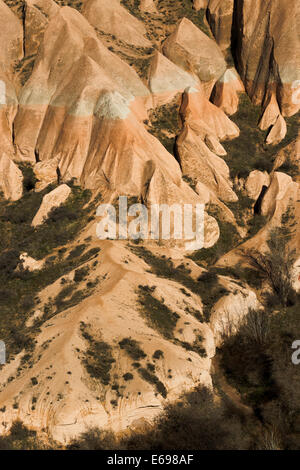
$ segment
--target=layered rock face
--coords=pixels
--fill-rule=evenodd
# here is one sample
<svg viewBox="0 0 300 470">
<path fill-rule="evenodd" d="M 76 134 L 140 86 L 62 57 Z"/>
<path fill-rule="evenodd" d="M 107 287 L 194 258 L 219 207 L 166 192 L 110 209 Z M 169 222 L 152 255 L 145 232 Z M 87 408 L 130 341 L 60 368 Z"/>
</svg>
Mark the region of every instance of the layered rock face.
<svg viewBox="0 0 300 470">
<path fill-rule="evenodd" d="M 290 116 L 294 114 L 300 109 L 300 105 L 298 97 L 300 73 L 299 65 L 300 61 L 300 46 L 298 33 L 300 25 L 300 6 L 298 0 L 290 0 L 288 9 L 284 3 L 278 0 L 273 1 L 238 0 L 235 4 L 233 32 L 234 30 L 234 43 L 238 68 L 248 93 L 256 103 L 264 103 L 272 94 L 276 96 L 283 116 Z"/>
<path fill-rule="evenodd" d="M 0 249 L 1 267 L 8 254 L 22 262 L 6 280 L 10 289 L 19 272 L 18 286 L 27 283 L 19 303 L 10 308 L 12 318 L 23 304 L 29 308 L 14 323 L 0 324 L 2 334 L 19 329 L 30 342 L 30 351 L 21 348 L 0 371 L 0 432 L 5 432 L 17 417 L 34 430 L 48 429 L 51 436 L 63 443 L 94 425 L 119 431 L 130 430 L 143 419 L 151 422 L 165 405 L 199 384 L 213 389 L 211 362 L 228 332 L 234 333 L 250 310 L 261 308 L 257 293 L 243 280 L 234 279 L 217 269 L 241 262 L 240 249 L 265 248 L 272 229 L 282 226 L 282 219 L 290 209 L 296 220 L 290 243 L 300 257 L 300 138 L 296 138 L 298 122 L 288 119 L 300 109 L 297 99 L 299 74 L 299 2 L 291 0 L 289 9 L 278 0 L 198 0 L 178 6 L 178 2 L 149 0 L 135 1 L 103 0 L 56 2 L 52 0 L 27 0 L 12 9 L 0 0 L 0 227 L 4 235 Z M 204 205 L 204 250 L 187 251 L 182 240 L 143 240 L 137 243 L 126 240 L 98 240 L 98 204 L 110 204 L 118 213 L 117 201 L 120 194 L 149 208 L 158 204 L 168 208 Z M 256 233 L 251 224 L 257 216 L 264 221 Z M 33 291 L 39 275 L 43 283 L 40 292 Z M 67 238 L 59 229 L 60 225 L 72 234 Z M 76 202 L 85 201 L 78 212 Z M 260 109 L 251 104 L 245 93 Z"/>
<path fill-rule="evenodd" d="M 62 166 L 68 170 L 71 177 L 80 177 L 87 153 L 92 132 L 94 111 L 97 114 L 97 103 L 102 93 L 110 91 L 120 91 L 126 100 L 134 102 L 135 98 L 145 100 L 149 93 L 132 68 L 108 51 L 97 38 L 96 33 L 85 19 L 75 10 L 64 6 L 50 23 L 37 57 L 33 73 L 20 94 L 20 107 L 15 122 L 16 143 L 19 158 L 33 161 L 37 159 L 43 161 L 58 156 L 65 161 Z M 30 116 L 30 130 L 27 125 L 27 116 Z M 133 103 L 138 112 L 138 103 Z"/>
<path fill-rule="evenodd" d="M 234 0 L 209 0 L 207 7 L 207 18 L 214 36 L 220 47 L 224 50 L 231 46 L 232 21 L 234 6 Z"/>
<path fill-rule="evenodd" d="M 275 145 L 284 138 L 286 131 L 283 117 L 291 116 L 298 112 L 300 108 L 299 60 L 300 48 L 298 35 L 300 16 L 300 6 L 297 0 L 290 1 L 288 10 L 281 0 L 262 1 L 248 0 L 229 1 L 207 0 L 193 3 L 196 10 L 204 9 L 213 34 L 221 49 L 231 48 L 239 72 L 248 94 L 255 104 L 262 105 L 264 113 L 261 123 L 262 128 L 267 129 L 275 125 L 274 129 L 268 137 L 267 143 Z"/>
<path fill-rule="evenodd" d="M 0 134 L 1 152 L 6 152 L 9 154 L 13 152 L 12 145 L 12 125 L 17 109 L 17 81 L 14 75 L 14 67 L 17 61 L 21 59 L 23 55 L 23 34 L 22 25 L 6 4 L 1 1 L 0 6 L 0 41 L 1 45 L 0 52 Z"/>
</svg>

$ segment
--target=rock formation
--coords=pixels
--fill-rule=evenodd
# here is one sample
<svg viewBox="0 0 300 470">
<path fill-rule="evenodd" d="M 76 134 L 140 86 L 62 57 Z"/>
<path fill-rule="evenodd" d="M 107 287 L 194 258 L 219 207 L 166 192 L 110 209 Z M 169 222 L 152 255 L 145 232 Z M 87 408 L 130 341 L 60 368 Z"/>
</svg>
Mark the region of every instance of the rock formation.
<svg viewBox="0 0 300 470">
<path fill-rule="evenodd" d="M 208 97 L 211 89 L 217 80 L 222 76 L 226 69 L 226 65 L 223 54 L 217 44 L 190 21 L 185 18 L 179 22 L 175 31 L 166 41 L 163 46 L 163 52 L 168 58 L 180 67 L 192 74 L 205 84 L 208 91 Z"/>
<path fill-rule="evenodd" d="M 89 0 L 84 3 L 82 10 L 82 14 L 87 18 L 91 25 L 107 34 L 115 36 L 118 39 L 127 43 L 140 47 L 151 47 L 152 45 L 150 41 L 146 38 L 146 30 L 144 24 L 132 15 L 121 5 L 119 0 L 113 0 L 109 1 L 103 0 Z"/>
<path fill-rule="evenodd" d="M 13 200 L 18 200 L 22 196 L 23 192 L 23 178 L 21 170 L 17 166 L 12 160 L 6 153 L 2 153 L 0 157 L 0 190 L 3 194 L 5 198 Z"/>
<path fill-rule="evenodd" d="M 199 80 L 176 65 L 159 52 L 157 51 L 154 55 L 151 64 L 149 75 L 149 88 L 153 95 L 155 106 L 163 104 L 170 101 L 179 93 L 183 93 L 187 87 L 199 87 Z"/>
<path fill-rule="evenodd" d="M 64 444 L 92 426 L 130 434 L 143 419 L 150 425 L 166 404 L 174 403 L 182 393 L 201 385 L 211 389 L 217 404 L 223 394 L 235 410 L 236 403 L 222 382 L 214 388 L 212 360 L 218 362 L 227 336 L 234 335 L 252 310 L 264 312 L 266 287 L 255 272 L 248 274 L 241 250 L 256 249 L 265 252 L 272 230 L 292 228 L 286 246 L 296 251 L 291 274 L 292 285 L 300 291 L 300 159 L 299 108 L 299 2 L 291 0 L 289 8 L 278 0 L 197 0 L 185 2 L 97 0 L 75 1 L 29 0 L 22 2 L 0 1 L 0 270 L 1 292 L 0 339 L 7 343 L 8 362 L 0 368 L 0 434 L 6 433 L 17 418 L 34 431 L 46 429 L 50 437 Z M 164 236 L 133 240 L 111 235 L 98 237 L 102 206 L 120 216 L 119 196 L 128 196 L 128 208 L 140 213 L 147 208 L 147 224 L 152 230 L 150 209 L 158 206 L 162 214 L 158 225 L 169 224 L 171 233 L 177 224 L 176 209 L 191 211 L 194 232 L 171 240 Z M 202 209 L 204 228 L 203 248 L 194 246 L 196 205 Z M 274 414 L 269 400 L 260 415 L 259 431 L 269 428 L 264 419 Z M 291 318 L 298 306 L 287 305 L 284 318 Z M 272 323 L 282 314 L 273 309 Z M 135 228 L 140 228 L 141 219 L 137 218 Z"/>
<path fill-rule="evenodd" d="M 207 7 L 207 18 L 214 36 L 221 49 L 224 50 L 230 47 L 231 43 L 232 23 L 234 4 L 234 0 L 209 0 Z"/>
<path fill-rule="evenodd" d="M 42 203 L 39 209 L 32 222 L 32 226 L 36 227 L 44 222 L 51 211 L 51 210 L 60 206 L 66 201 L 71 193 L 71 189 L 65 183 L 44 196 Z"/>
<path fill-rule="evenodd" d="M 59 8 L 58 4 L 51 0 L 27 0 L 25 6 L 25 22 L 24 26 L 25 40 L 25 52 L 26 56 L 31 56 L 37 53 L 40 44 L 43 38 L 45 30 L 51 18 L 58 14 Z"/>
<path fill-rule="evenodd" d="M 242 83 L 235 70 L 231 68 L 232 69 L 227 69 L 223 76 L 218 80 L 213 91 L 213 103 L 218 107 L 222 109 L 226 114 L 231 115 L 235 114 L 237 112 L 239 104 L 239 94 L 243 92 L 244 88 Z"/>
<path fill-rule="evenodd" d="M 299 86 L 300 73 L 299 68 L 300 46 L 298 33 L 299 29 L 299 13 L 300 5 L 297 0 L 290 0 L 288 10 L 281 0 L 270 1 L 238 0 L 235 3 L 234 19 L 233 23 L 234 39 L 236 46 L 236 58 L 239 72 L 249 95 L 256 103 L 263 103 L 268 94 L 275 92 L 278 99 L 281 112 L 284 117 L 294 115 L 300 108 L 300 101 L 295 99 Z"/>
</svg>

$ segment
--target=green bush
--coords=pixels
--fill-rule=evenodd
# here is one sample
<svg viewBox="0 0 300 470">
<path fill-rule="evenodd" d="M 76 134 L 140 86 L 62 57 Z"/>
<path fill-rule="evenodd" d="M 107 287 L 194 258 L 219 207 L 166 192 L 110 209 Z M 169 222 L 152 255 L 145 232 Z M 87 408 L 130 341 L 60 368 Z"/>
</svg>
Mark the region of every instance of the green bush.
<svg viewBox="0 0 300 470">
<path fill-rule="evenodd" d="M 240 103 L 238 111 L 231 119 L 238 125 L 240 132 L 240 136 L 234 140 L 223 143 L 228 155 L 225 158 L 230 168 L 232 179 L 236 176 L 246 178 L 253 169 L 264 171 L 271 172 L 275 157 L 280 150 L 296 139 L 298 130 L 298 119 L 297 115 L 286 119 L 288 131 L 286 137 L 277 145 L 267 145 L 265 142 L 267 132 L 260 131 L 257 126 L 261 113 L 261 108 L 252 104 L 249 98 L 246 94 L 242 94 L 240 98 Z"/>
<path fill-rule="evenodd" d="M 87 371 L 92 378 L 97 379 L 104 385 L 109 385 L 111 379 L 110 372 L 112 365 L 115 361 L 112 354 L 112 349 L 110 345 L 106 342 L 97 340 L 90 336 L 86 329 L 85 325 L 81 323 L 81 332 L 83 336 L 88 342 L 89 346 L 85 353 L 85 356 L 82 361 Z"/>
<path fill-rule="evenodd" d="M 123 378 L 125 381 L 129 381 L 133 380 L 134 376 L 133 378 L 133 374 L 129 373 L 125 373 L 123 376 Z"/>
<path fill-rule="evenodd" d="M 155 385 L 157 392 L 163 396 L 165 399 L 167 396 L 167 391 L 163 383 L 159 380 L 155 374 L 147 369 L 143 368 L 139 368 L 141 369 L 138 369 L 138 372 L 143 379 L 149 383 L 153 385 Z"/>
<path fill-rule="evenodd" d="M 139 343 L 135 340 L 131 338 L 125 338 L 119 342 L 119 344 L 120 348 L 125 350 L 127 353 L 132 359 L 137 361 L 146 357 L 146 355 L 142 350 L 139 345 Z"/>
<path fill-rule="evenodd" d="M 153 296 L 152 293 L 148 292 L 141 285 L 138 292 L 138 297 L 141 308 L 140 310 L 143 316 L 146 320 L 150 327 L 155 329 L 166 338 L 169 339 L 173 338 L 174 329 L 175 329 L 179 316 L 177 313 L 171 311 L 164 303 Z"/>
<path fill-rule="evenodd" d="M 204 307 L 204 311 L 202 317 L 200 312 L 194 310 L 190 310 L 192 314 L 194 313 L 196 318 L 200 321 L 208 321 L 210 317 L 210 313 L 213 306 L 221 297 L 228 294 L 228 291 L 223 287 L 218 284 L 218 280 L 213 275 L 213 282 L 210 283 L 206 282 L 201 282 L 201 279 L 195 280 L 191 277 L 189 272 L 184 265 L 179 266 L 175 268 L 173 263 L 170 259 L 162 258 L 156 256 L 144 247 L 135 247 L 131 246 L 132 251 L 146 262 L 151 268 L 153 273 L 160 277 L 169 279 L 177 282 L 183 285 L 201 298 Z M 195 260 L 197 259 L 197 251 L 191 258 Z"/>
<path fill-rule="evenodd" d="M 152 355 L 153 359 L 160 359 L 164 357 L 164 355 L 163 351 L 159 350 L 156 350 L 153 355 L 153 357 Z"/>
</svg>

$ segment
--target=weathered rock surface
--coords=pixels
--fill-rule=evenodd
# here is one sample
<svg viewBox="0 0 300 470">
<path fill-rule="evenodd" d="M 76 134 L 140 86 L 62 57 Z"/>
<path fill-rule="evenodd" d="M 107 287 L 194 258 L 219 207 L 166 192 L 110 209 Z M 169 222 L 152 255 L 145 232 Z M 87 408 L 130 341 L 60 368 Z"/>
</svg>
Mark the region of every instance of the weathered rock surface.
<svg viewBox="0 0 300 470">
<path fill-rule="evenodd" d="M 249 175 L 246 181 L 245 186 L 245 187 L 248 197 L 254 201 L 257 201 L 262 192 L 263 188 L 267 188 L 270 184 L 270 177 L 268 173 L 257 170 L 253 170 Z"/>
<path fill-rule="evenodd" d="M 212 311 L 210 321 L 210 326 L 214 334 L 215 341 L 217 347 L 221 345 L 224 339 L 235 334 L 238 330 L 244 318 L 246 317 L 250 310 L 255 310 L 259 309 L 260 305 L 256 296 L 256 294 L 248 289 L 243 289 L 237 294 L 231 293 L 225 297 L 222 298 L 217 302 Z"/>
<path fill-rule="evenodd" d="M 23 176 L 21 170 L 17 166 L 6 153 L 2 153 L 0 157 L 0 191 L 2 191 L 6 199 L 10 199 L 14 201 L 22 197 L 23 191 Z"/>
<path fill-rule="evenodd" d="M 223 249 L 223 226 L 230 224 L 242 237 L 248 233 L 248 225 L 238 227 L 252 212 L 265 216 L 266 224 L 255 236 L 222 257 L 217 264 L 231 266 L 241 261 L 240 248 L 265 248 L 271 229 L 280 226 L 288 210 L 296 217 L 290 246 L 297 251 L 294 276 L 295 286 L 300 289 L 300 170 L 300 138 L 279 151 L 271 173 L 253 170 L 247 179 L 235 177 L 234 185 L 230 178 L 231 146 L 222 142 L 239 136 L 239 128 L 227 117 L 239 111 L 239 95 L 245 89 L 235 68 L 229 66 L 231 33 L 239 72 L 253 101 L 262 105 L 261 130 L 271 129 L 266 142 L 276 145 L 285 137 L 287 129 L 284 117 L 296 112 L 299 51 L 299 2 L 292 0 L 290 11 L 278 0 L 195 0 L 194 9 L 206 8 L 204 26 L 190 9 L 186 11 L 195 23 L 183 17 L 176 26 L 176 14 L 186 14 L 175 2 L 140 1 L 136 18 L 132 13 L 133 2 L 90 0 L 67 7 L 50 0 L 25 0 L 24 10 L 18 12 L 16 3 L 8 2 L 12 9 L 0 1 L 0 190 L 8 200 L 18 200 L 23 194 L 23 177 L 15 161 L 30 161 L 38 181 L 34 189 L 39 192 L 52 182 L 59 186 L 45 197 L 31 224 L 36 228 L 48 217 L 51 210 L 67 202 L 72 190 L 65 184 L 72 178 L 75 185 L 91 189 L 92 199 L 86 208 L 91 212 L 86 225 L 64 251 L 58 245 L 47 259 L 59 263 L 58 278 L 38 293 L 39 300 L 23 322 L 35 346 L 29 354 L 25 349 L 0 370 L 0 434 L 17 418 L 33 429 L 49 429 L 50 435 L 64 443 L 91 426 L 109 427 L 117 431 L 134 428 L 143 419 L 151 422 L 167 402 L 175 401 L 181 393 L 200 384 L 212 388 L 211 361 L 224 335 L 234 333 L 249 311 L 260 307 L 256 296 L 243 282 L 210 272 L 209 252 L 201 267 L 190 259 L 185 240 L 146 240 L 139 245 L 123 240 L 98 240 L 96 229 L 98 218 L 94 204 L 115 203 L 119 195 L 126 195 L 150 207 L 154 204 L 205 204 L 216 217 L 204 212 L 204 248 L 211 248 L 221 239 L 216 254 Z M 152 295 L 154 300 L 169 308 L 177 320 L 174 330 L 164 333 L 143 309 L 142 292 Z M 88 337 L 104 344 L 112 358 L 108 376 L 91 377 L 86 366 L 90 346 Z M 119 343 L 126 338 L 135 339 L 144 353 L 141 368 L 153 363 L 160 390 L 143 378 L 141 371 L 133 367 L 134 360 Z M 203 272 L 214 276 L 220 290 L 214 305 L 192 281 L 200 282 Z M 23 268 L 33 271 L 51 269 L 55 266 L 22 253 Z M 241 119 L 241 150 L 245 152 L 244 140 L 249 128 L 244 107 L 236 119 Z M 28 182 L 23 203 L 37 198 Z M 237 201 L 240 190 L 254 201 L 241 200 L 237 207 L 225 204 Z M 169 268 L 169 278 L 154 274 L 160 264 Z M 84 249 L 77 266 L 73 249 Z M 60 304 L 58 296 L 67 285 L 65 303 Z M 76 268 L 86 268 L 86 278 L 81 281 Z M 207 30 L 207 18 L 216 40 L 199 29 Z M 254 168 L 255 156 L 249 154 L 248 168 Z M 295 132 L 292 119 L 289 124 L 289 136 Z M 152 109 L 167 103 L 166 111 Z M 169 21 L 163 8 L 172 10 Z M 69 270 L 61 273 L 65 261 Z M 152 265 L 152 256 L 161 257 Z M 132 373 L 131 381 L 123 377 Z M 159 359 L 153 354 L 162 351 Z"/>
<path fill-rule="evenodd" d="M 232 69 L 227 69 L 223 76 L 218 80 L 213 91 L 213 103 L 225 112 L 226 114 L 231 115 L 235 114 L 237 112 L 239 103 L 239 93 L 243 92 L 244 88 L 242 83 L 235 69 L 231 68 Z"/>
<path fill-rule="evenodd" d="M 69 186 L 65 184 L 59 186 L 43 197 L 42 203 L 39 209 L 32 222 L 32 226 L 35 227 L 42 224 L 47 218 L 52 209 L 56 208 L 62 205 L 68 198 L 71 193 L 71 190 Z"/>
<path fill-rule="evenodd" d="M 266 101 L 265 108 L 263 114 L 259 123 L 259 126 L 261 130 L 266 130 L 270 128 L 272 126 L 274 126 L 280 114 L 280 109 L 277 100 L 276 95 L 272 94 L 268 101 L 267 103 Z"/>
<path fill-rule="evenodd" d="M 1 151 L 13 156 L 12 135 L 12 125 L 17 109 L 17 103 L 16 88 L 18 80 L 14 74 L 14 68 L 18 62 L 23 56 L 23 31 L 21 23 L 8 6 L 1 0 L 0 1 L 0 141 Z"/>
<path fill-rule="evenodd" d="M 20 256 L 20 260 L 22 263 L 22 268 L 25 270 L 32 271 L 39 270 L 43 267 L 44 263 L 44 261 L 42 260 L 37 260 L 31 257 L 26 253 L 22 253 Z"/>
<path fill-rule="evenodd" d="M 231 42 L 232 23 L 234 4 L 234 0 L 209 0 L 207 7 L 207 18 L 215 38 L 222 50 L 226 49 L 230 46 Z"/>
<path fill-rule="evenodd" d="M 157 13 L 157 9 L 155 4 L 154 1 L 155 0 L 141 0 L 140 3 L 140 10 L 144 12 L 155 13 Z"/>
<path fill-rule="evenodd" d="M 299 131 L 298 136 L 295 140 L 285 147 L 281 149 L 276 158 L 274 164 L 274 170 L 278 170 L 284 163 L 288 163 L 294 167 L 294 173 L 293 178 L 296 182 L 300 183 L 300 133 Z"/>
<path fill-rule="evenodd" d="M 149 75 L 149 88 L 153 95 L 154 105 L 160 105 L 172 100 L 177 93 L 183 93 L 186 88 L 191 87 L 197 87 L 199 84 L 199 80 L 172 62 L 166 57 L 157 51 L 153 57 L 151 64 Z"/>
<path fill-rule="evenodd" d="M 222 110 L 210 102 L 205 96 L 204 92 L 201 89 L 189 88 L 185 91 L 181 108 L 181 113 L 184 117 L 185 123 L 197 122 L 197 124 L 203 128 L 203 134 L 214 135 L 221 141 L 230 140 L 239 136 L 239 129 L 236 124 L 231 121 Z"/>
<path fill-rule="evenodd" d="M 300 188 L 299 183 L 295 182 L 289 175 L 281 172 L 273 172 L 269 186 L 262 199 L 261 206 L 261 214 L 267 218 L 267 222 L 263 228 L 253 237 L 235 249 L 231 251 L 219 259 L 217 265 L 222 266 L 234 265 L 242 261 L 241 250 L 258 249 L 262 251 L 267 250 L 267 240 L 269 239 L 270 233 L 275 227 L 282 227 L 282 218 L 289 213 L 289 217 L 294 217 L 295 224 L 293 227 L 291 240 L 289 244 L 291 248 L 295 249 L 298 255 L 300 252 L 300 240 L 299 242 L 300 226 L 299 221 L 300 209 L 299 204 Z"/>
<path fill-rule="evenodd" d="M 269 144 L 275 145 L 279 143 L 285 138 L 287 131 L 287 125 L 282 115 L 279 115 L 276 120 L 275 123 L 269 133 L 266 140 L 266 143 Z"/>
<path fill-rule="evenodd" d="M 173 400 L 184 391 L 199 384 L 212 388 L 212 382 L 210 372 L 211 360 L 215 353 L 215 343 L 211 325 L 217 330 L 217 319 L 210 324 L 199 322 L 190 312 L 203 310 L 196 295 L 188 290 L 186 296 L 182 291 L 182 286 L 173 280 L 158 278 L 149 272 L 149 266 L 119 242 L 106 242 L 101 243 L 101 254 L 98 258 L 98 266 L 91 279 L 99 276 L 102 280 L 92 295 L 79 304 L 53 317 L 42 325 L 31 359 L 31 365 L 24 363 L 19 375 L 15 373 L 21 359 L 22 353 L 11 364 L 7 364 L 1 371 L 0 406 L 6 405 L 1 422 L 1 430 L 18 416 L 27 426 L 40 429 L 46 426 L 52 437 L 64 442 L 86 430 L 88 426 L 110 427 L 117 432 L 132 427 L 143 417 L 149 422 L 162 410 L 165 400 L 153 385 L 144 380 L 132 364 L 135 360 L 118 344 L 125 338 L 133 338 L 146 356 L 139 361 L 144 368 L 149 361 L 155 365 L 155 374 L 167 391 L 167 400 Z M 152 285 L 153 296 L 161 301 L 180 316 L 173 333 L 177 342 L 168 340 L 149 324 L 140 313 L 135 293 L 140 285 Z M 83 364 L 90 344 L 84 338 L 84 332 L 109 346 L 113 359 L 109 373 L 109 383 L 91 377 Z M 232 283 L 226 282 L 231 291 L 233 308 L 243 307 L 243 312 L 256 301 L 252 294 Z M 181 347 L 180 341 L 193 345 L 199 335 L 202 339 L 202 347 L 205 351 L 205 357 Z M 59 289 L 61 278 L 43 291 L 40 296 L 42 306 Z M 113 383 L 122 385 L 122 393 L 118 394 L 112 387 Z M 162 351 L 163 355 L 160 359 L 153 358 L 154 351 Z M 123 375 L 131 372 L 133 379 L 125 382 Z M 32 384 L 31 377 L 35 377 L 35 385 Z M 215 310 L 221 313 L 222 305 Z M 18 402 L 18 409 L 11 405 Z M 35 406 L 31 407 L 34 395 Z M 194 269 L 202 270 L 195 265 Z"/>
<path fill-rule="evenodd" d="M 210 38 L 192 23 L 189 19 L 183 18 L 178 24 L 174 33 L 170 35 L 163 45 L 163 52 L 169 59 L 183 69 L 192 74 L 207 85 L 208 95 L 209 95 L 214 84 L 224 73 L 226 69 L 226 64 L 222 53 L 216 42 Z"/>
<path fill-rule="evenodd" d="M 290 0 L 288 8 L 286 4 L 279 0 L 236 0 L 235 5 L 233 28 L 234 32 L 234 40 L 237 47 L 236 57 L 239 71 L 248 93 L 257 104 L 263 103 L 265 96 L 270 92 L 275 92 L 283 116 L 290 116 L 296 113 L 300 108 L 300 101 L 294 99 L 300 88 L 300 70 L 298 65 L 300 61 L 300 42 L 298 33 L 300 26 L 300 3 L 296 0 Z"/>
<path fill-rule="evenodd" d="M 37 53 L 40 44 L 43 38 L 45 30 L 49 22 L 49 20 L 57 14 L 59 10 L 59 5 L 52 0 L 26 0 L 25 5 L 25 21 L 24 25 L 25 47 L 25 52 L 26 56 L 31 56 Z"/>
<path fill-rule="evenodd" d="M 146 38 L 146 29 L 143 23 L 131 14 L 121 5 L 119 0 L 87 0 L 84 4 L 82 10 L 82 14 L 86 17 L 90 24 L 99 30 L 116 37 L 120 40 L 138 47 L 151 47 L 152 45 L 150 41 Z"/>
<path fill-rule="evenodd" d="M 276 216 L 278 225 L 282 221 L 277 219 L 280 217 L 285 213 L 280 207 L 283 203 L 285 207 L 288 205 L 288 201 L 292 201 L 296 199 L 298 188 L 298 184 L 294 182 L 292 178 L 288 175 L 284 173 L 280 172 L 274 172 L 272 176 L 270 184 L 262 201 L 261 209 L 261 213 L 269 218 Z"/>
<path fill-rule="evenodd" d="M 181 111 L 184 122 L 184 127 L 177 141 L 177 148 L 180 162 L 183 173 L 194 181 L 199 181 L 203 184 L 219 198 L 224 201 L 236 201 L 237 197 L 232 189 L 232 185 L 229 175 L 229 168 L 223 159 L 213 153 L 211 149 L 222 155 L 225 151 L 218 140 L 224 140 L 238 135 L 239 131 L 236 125 L 229 120 L 222 110 L 218 108 L 208 101 L 202 91 L 191 88 L 185 92 L 182 104 Z"/>
<path fill-rule="evenodd" d="M 14 14 L 8 6 L 1 0 L 0 1 L 0 42 L 1 46 L 0 51 L 0 64 L 4 65 L 7 67 L 11 67 L 14 61 L 22 58 L 23 54 L 23 31 L 22 26 L 18 18 Z"/>
<path fill-rule="evenodd" d="M 102 94 L 109 90 L 115 90 L 119 92 L 135 106 L 136 111 L 146 115 L 145 109 L 137 104 L 138 98 L 145 102 L 150 93 L 132 68 L 111 52 L 99 41 L 94 30 L 84 18 L 74 9 L 64 6 L 48 24 L 36 61 L 34 70 L 21 93 L 19 110 L 15 120 L 15 140 L 19 159 L 34 161 L 59 157 L 64 160 L 63 167 L 70 166 L 70 175 L 77 178 L 81 175 L 93 129 L 94 116 L 98 109 L 98 102 Z"/>
</svg>

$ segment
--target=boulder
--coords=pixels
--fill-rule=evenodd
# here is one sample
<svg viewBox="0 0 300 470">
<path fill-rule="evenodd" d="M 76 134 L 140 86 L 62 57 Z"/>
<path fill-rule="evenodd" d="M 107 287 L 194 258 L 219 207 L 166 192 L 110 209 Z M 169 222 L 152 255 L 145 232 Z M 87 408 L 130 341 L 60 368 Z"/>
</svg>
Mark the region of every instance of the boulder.
<svg viewBox="0 0 300 470">
<path fill-rule="evenodd" d="M 21 198 L 23 193 L 23 176 L 21 170 L 17 166 L 7 154 L 3 153 L 0 157 L 0 189 L 3 193 L 5 198 L 15 201 Z"/>
<path fill-rule="evenodd" d="M 262 130 L 266 130 L 270 128 L 271 126 L 273 127 L 276 123 L 276 122 L 280 115 L 280 109 L 276 97 L 273 93 L 265 105 L 263 113 L 259 123 L 259 128 Z"/>
<path fill-rule="evenodd" d="M 22 267 L 24 270 L 33 271 L 42 269 L 44 262 L 43 260 L 36 260 L 28 255 L 27 253 L 22 253 L 20 256 L 20 260 L 22 263 Z"/>
<path fill-rule="evenodd" d="M 237 112 L 239 104 L 239 93 L 243 92 L 244 88 L 242 83 L 235 69 L 231 68 L 232 69 L 227 69 L 223 76 L 217 81 L 215 87 L 213 91 L 212 99 L 213 103 L 225 112 L 226 114 L 231 115 L 235 114 Z"/>
<path fill-rule="evenodd" d="M 49 193 L 44 196 L 41 205 L 32 222 L 32 226 L 35 227 L 42 224 L 48 216 L 52 209 L 56 208 L 62 205 L 67 200 L 71 193 L 70 187 L 65 184 L 62 184 Z"/>
<path fill-rule="evenodd" d="M 158 11 L 155 4 L 153 0 L 141 0 L 140 3 L 140 9 L 142 12 L 153 13 L 157 13 Z"/>
<path fill-rule="evenodd" d="M 185 122 L 196 122 L 203 127 L 203 135 L 215 135 L 221 141 L 230 140 L 239 136 L 239 129 L 236 124 L 231 121 L 222 110 L 209 101 L 201 89 L 189 88 L 185 90 L 181 108 L 181 114 L 183 115 Z"/>
<path fill-rule="evenodd" d="M 266 139 L 266 143 L 269 144 L 276 145 L 282 141 L 285 137 L 287 132 L 287 125 L 285 120 L 281 114 L 277 117 L 277 118 Z"/>
<path fill-rule="evenodd" d="M 245 187 L 248 197 L 254 201 L 257 201 L 259 197 L 261 194 L 263 187 L 268 187 L 270 183 L 270 177 L 268 173 L 257 170 L 253 170 L 249 175 L 246 181 L 245 186 Z"/>
</svg>

